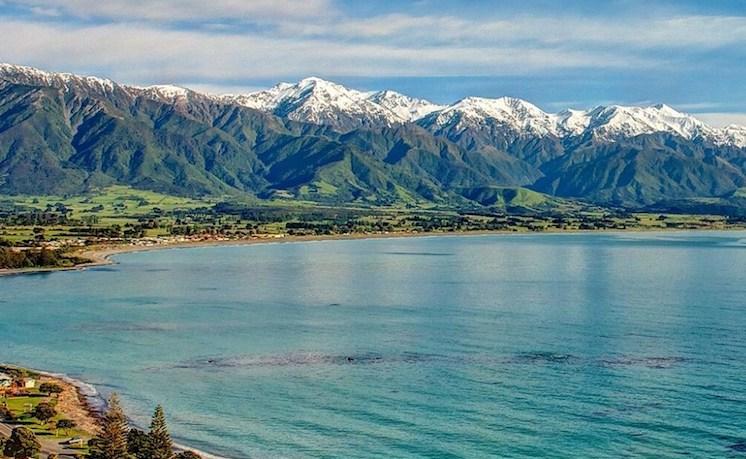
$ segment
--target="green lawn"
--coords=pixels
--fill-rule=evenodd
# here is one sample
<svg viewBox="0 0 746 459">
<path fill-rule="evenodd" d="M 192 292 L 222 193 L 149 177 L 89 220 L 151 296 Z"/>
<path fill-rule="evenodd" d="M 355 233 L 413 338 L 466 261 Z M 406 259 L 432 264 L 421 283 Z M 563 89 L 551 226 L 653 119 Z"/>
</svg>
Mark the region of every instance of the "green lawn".
<svg viewBox="0 0 746 459">
<path fill-rule="evenodd" d="M 6 403 L 13 414 L 15 419 L 14 423 L 26 426 L 32 430 L 37 436 L 44 437 L 54 436 L 59 438 L 77 436 L 83 437 L 88 435 L 80 429 L 72 429 L 65 431 L 55 429 L 55 422 L 61 419 L 65 419 L 65 416 L 59 414 L 46 423 L 43 423 L 30 414 L 39 403 L 44 402 L 48 402 L 54 405 L 56 399 L 37 393 L 32 393 L 31 395 L 14 397 L 0 398 L 0 403 Z"/>
</svg>

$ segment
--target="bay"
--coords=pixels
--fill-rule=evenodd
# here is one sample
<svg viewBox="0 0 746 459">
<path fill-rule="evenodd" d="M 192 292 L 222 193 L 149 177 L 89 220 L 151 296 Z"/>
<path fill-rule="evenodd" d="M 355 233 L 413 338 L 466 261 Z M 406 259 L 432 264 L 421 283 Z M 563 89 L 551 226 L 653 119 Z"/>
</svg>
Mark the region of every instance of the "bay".
<svg viewBox="0 0 746 459">
<path fill-rule="evenodd" d="M 680 457 L 735 457 L 746 445 L 746 237 L 744 232 L 683 232 L 462 236 L 313 242 L 177 249 L 119 255 L 115 265 L 86 270 L 0 278 L 0 360 L 67 374 L 95 385 L 103 395 L 117 391 L 135 422 L 145 426 L 155 404 L 164 404 L 172 431 L 182 443 L 226 457 Z"/>
</svg>

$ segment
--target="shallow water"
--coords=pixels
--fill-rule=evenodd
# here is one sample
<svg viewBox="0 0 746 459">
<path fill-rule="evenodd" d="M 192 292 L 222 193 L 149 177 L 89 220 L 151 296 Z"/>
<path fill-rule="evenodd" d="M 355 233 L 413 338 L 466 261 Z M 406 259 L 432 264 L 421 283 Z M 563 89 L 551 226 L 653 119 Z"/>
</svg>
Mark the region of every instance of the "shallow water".
<svg viewBox="0 0 746 459">
<path fill-rule="evenodd" d="M 595 234 L 455 237 L 317 242 L 171 250 L 117 256 L 120 265 L 83 271 L 0 278 L 0 360 L 66 373 L 96 385 L 104 393 L 118 391 L 137 422 L 144 424 L 156 402 L 165 405 L 174 436 L 191 446 L 231 457 L 682 457 L 743 457 L 746 446 L 746 233 Z"/>
</svg>

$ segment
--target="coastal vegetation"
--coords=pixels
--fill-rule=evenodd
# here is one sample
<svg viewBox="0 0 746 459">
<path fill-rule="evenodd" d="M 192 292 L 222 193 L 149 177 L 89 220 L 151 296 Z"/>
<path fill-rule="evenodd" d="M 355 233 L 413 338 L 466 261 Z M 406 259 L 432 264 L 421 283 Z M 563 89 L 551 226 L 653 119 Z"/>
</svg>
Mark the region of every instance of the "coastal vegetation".
<svg viewBox="0 0 746 459">
<path fill-rule="evenodd" d="M 155 409 L 148 433 L 134 428 L 130 428 L 117 394 L 112 394 L 108 401 L 108 408 L 102 419 L 100 433 L 88 443 L 90 451 L 87 457 L 91 459 L 185 459 L 200 458 L 197 454 L 190 451 L 179 452 L 175 450 L 167 425 L 164 410 L 159 404 Z"/>
<path fill-rule="evenodd" d="M 71 385 L 47 376 L 21 368 L 2 366 L 0 370 L 0 451 L 7 457 L 18 458 L 37 457 L 40 452 L 51 457 L 64 449 L 75 455 L 86 453 L 86 448 L 82 439 L 92 436 L 91 428 L 78 425 L 87 423 L 77 420 L 79 414 L 75 408 L 81 408 L 80 396 Z M 87 424 L 94 425 L 93 421 Z M 72 441 L 77 438 L 81 441 Z"/>
<path fill-rule="evenodd" d="M 193 452 L 175 447 L 170 435 L 164 410 L 160 405 L 156 407 L 148 430 L 144 431 L 131 427 L 116 393 L 108 399 L 106 411 L 99 416 L 90 411 L 86 416 L 87 428 L 83 428 L 71 416 L 70 397 L 72 392 L 79 404 L 81 396 L 68 384 L 28 370 L 14 367 L 0 366 L 0 451 L 0 456 L 19 459 L 42 457 L 55 458 L 61 455 L 94 459 L 197 459 L 201 456 Z"/>
<path fill-rule="evenodd" d="M 616 230 L 708 229 L 746 228 L 746 218 L 734 216 L 635 212 L 558 199 L 525 190 L 501 189 L 492 206 L 455 208 L 433 206 L 325 206 L 307 202 L 275 200 L 270 203 L 229 197 L 205 199 L 184 198 L 119 186 L 114 186 L 81 196 L 17 196 L 0 199 L 0 269 L 64 268 L 87 262 L 80 254 L 92 247 L 242 240 L 284 237 L 321 237 L 469 232 L 484 231 L 522 232 Z"/>
<path fill-rule="evenodd" d="M 22 269 L 46 267 L 72 267 L 86 260 L 67 255 L 60 249 L 51 249 L 44 247 L 39 248 L 33 247 L 24 247 L 20 249 L 5 247 L 0 247 L 0 268 L 13 269 Z"/>
<path fill-rule="evenodd" d="M 24 459 L 36 457 L 41 450 L 41 445 L 36 436 L 31 429 L 24 427 L 14 428 L 9 439 L 5 441 L 3 452 L 5 456 L 17 459 Z"/>
</svg>

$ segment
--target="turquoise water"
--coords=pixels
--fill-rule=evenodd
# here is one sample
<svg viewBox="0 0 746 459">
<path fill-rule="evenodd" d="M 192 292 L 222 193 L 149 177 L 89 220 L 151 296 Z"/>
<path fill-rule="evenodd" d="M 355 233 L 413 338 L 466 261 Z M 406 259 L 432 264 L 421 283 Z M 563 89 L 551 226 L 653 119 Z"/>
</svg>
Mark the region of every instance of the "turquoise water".
<svg viewBox="0 0 746 459">
<path fill-rule="evenodd" d="M 191 446 L 229 457 L 597 457 L 744 457 L 746 450 L 746 233 L 671 233 L 453 237 L 319 242 L 173 250 L 122 255 L 118 265 L 84 271 L 0 278 L 0 360 L 66 373 L 96 385 L 102 393 L 119 392 L 136 421 L 144 424 L 156 402 L 165 405 L 174 436 Z"/>
</svg>

